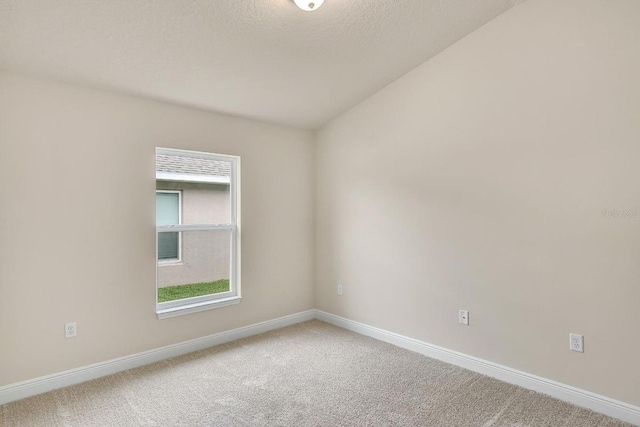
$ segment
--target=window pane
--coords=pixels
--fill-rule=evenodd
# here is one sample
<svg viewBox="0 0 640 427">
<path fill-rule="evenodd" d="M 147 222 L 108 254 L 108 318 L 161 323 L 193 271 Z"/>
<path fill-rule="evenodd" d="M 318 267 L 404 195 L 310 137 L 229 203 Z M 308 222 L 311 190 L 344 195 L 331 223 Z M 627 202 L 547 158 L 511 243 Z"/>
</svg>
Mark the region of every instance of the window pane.
<svg viewBox="0 0 640 427">
<path fill-rule="evenodd" d="M 229 291 L 231 264 L 230 258 L 231 244 L 231 230 L 208 230 L 206 231 L 189 231 L 182 232 L 182 247 L 181 262 L 177 264 L 158 264 L 158 302 L 164 302 L 225 292 Z M 159 233 L 159 237 L 165 234 L 175 234 L 172 232 Z"/>
<path fill-rule="evenodd" d="M 179 193 L 170 193 L 156 192 L 156 225 L 175 225 L 180 223 Z"/>
<path fill-rule="evenodd" d="M 179 232 L 164 232 L 158 234 L 158 260 L 177 260 L 179 257 Z"/>
<path fill-rule="evenodd" d="M 217 158 L 195 157 L 187 155 L 173 154 L 165 150 L 156 154 L 156 190 L 180 191 L 182 195 L 182 224 L 188 225 L 209 224 L 231 224 L 231 199 L 230 194 L 232 165 L 231 161 Z M 168 221 L 174 218 L 164 216 L 156 220 Z M 171 205 L 165 206 L 169 212 Z M 171 203 L 177 204 L 179 202 L 175 201 Z"/>
<path fill-rule="evenodd" d="M 177 182 L 173 183 L 163 182 L 158 182 L 158 187 L 175 189 L 179 189 L 182 194 L 182 224 L 187 225 L 220 224 L 230 224 L 230 198 L 229 185 L 223 184 L 190 183 L 184 182 Z"/>
</svg>

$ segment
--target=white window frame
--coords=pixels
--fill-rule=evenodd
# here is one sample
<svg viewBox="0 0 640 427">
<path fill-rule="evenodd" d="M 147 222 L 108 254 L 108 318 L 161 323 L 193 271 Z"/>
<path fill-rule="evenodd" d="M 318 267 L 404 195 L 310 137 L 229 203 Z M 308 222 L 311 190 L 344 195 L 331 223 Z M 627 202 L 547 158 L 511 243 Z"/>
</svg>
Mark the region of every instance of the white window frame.
<svg viewBox="0 0 640 427">
<path fill-rule="evenodd" d="M 188 157 L 202 158 L 230 162 L 229 192 L 230 198 L 230 213 L 229 224 L 182 225 L 182 216 L 180 216 L 181 225 L 172 226 L 156 226 L 156 312 L 159 319 L 167 318 L 231 305 L 239 303 L 241 299 L 241 238 L 240 213 L 241 209 L 240 184 L 240 156 L 226 155 L 176 149 L 156 148 L 156 154 L 177 155 Z M 157 261 L 157 249 L 158 233 L 165 232 L 208 231 L 210 230 L 230 230 L 231 237 L 230 258 L 230 270 L 229 291 L 220 293 L 166 302 L 158 303 L 158 267 L 162 264 Z M 167 174 L 158 172 L 155 180 L 167 180 Z M 188 180 L 175 176 L 172 181 L 195 182 L 191 176 Z M 200 182 L 212 182 L 204 180 Z"/>
<path fill-rule="evenodd" d="M 157 245 L 156 248 L 156 256 L 157 262 L 163 265 L 178 264 L 182 262 L 182 234 L 178 232 L 178 255 L 177 259 L 165 259 L 161 260 L 157 259 Z M 178 194 L 178 223 L 182 224 L 182 190 L 156 190 L 156 194 L 159 193 L 165 193 Z"/>
</svg>

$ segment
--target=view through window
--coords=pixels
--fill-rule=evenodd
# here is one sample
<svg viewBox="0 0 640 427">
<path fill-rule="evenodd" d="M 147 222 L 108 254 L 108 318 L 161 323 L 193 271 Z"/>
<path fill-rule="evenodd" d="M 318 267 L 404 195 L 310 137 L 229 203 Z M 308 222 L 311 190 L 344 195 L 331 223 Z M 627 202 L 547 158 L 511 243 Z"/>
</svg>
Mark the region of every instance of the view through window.
<svg viewBox="0 0 640 427">
<path fill-rule="evenodd" d="M 239 298 L 238 255 L 238 185 L 237 178 L 239 161 L 237 157 L 190 151 L 165 149 L 156 149 L 156 219 L 157 241 L 157 313 L 168 313 L 186 309 L 195 309 L 220 302 Z"/>
</svg>

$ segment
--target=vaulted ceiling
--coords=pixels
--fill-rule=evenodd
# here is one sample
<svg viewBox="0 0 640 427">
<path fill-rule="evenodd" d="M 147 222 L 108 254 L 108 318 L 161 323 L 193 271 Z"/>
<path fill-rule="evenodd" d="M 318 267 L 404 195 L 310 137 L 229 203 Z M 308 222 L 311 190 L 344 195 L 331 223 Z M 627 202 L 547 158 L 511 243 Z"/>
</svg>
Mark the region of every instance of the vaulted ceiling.
<svg viewBox="0 0 640 427">
<path fill-rule="evenodd" d="M 305 128 L 315 128 L 351 107 L 516 4 L 521 0 L 328 0 L 315 12 L 303 12 L 289 0 L 0 0 L 0 68 L 160 99 L 209 110 Z"/>
</svg>

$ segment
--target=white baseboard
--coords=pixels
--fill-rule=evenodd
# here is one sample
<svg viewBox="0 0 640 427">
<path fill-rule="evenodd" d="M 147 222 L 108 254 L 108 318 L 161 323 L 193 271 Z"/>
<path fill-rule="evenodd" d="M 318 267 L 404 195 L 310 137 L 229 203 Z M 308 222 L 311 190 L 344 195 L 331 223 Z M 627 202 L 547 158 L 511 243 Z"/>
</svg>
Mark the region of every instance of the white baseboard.
<svg viewBox="0 0 640 427">
<path fill-rule="evenodd" d="M 436 359 L 516 385 L 545 394 L 564 401 L 640 426 L 640 407 L 629 404 L 574 387 L 504 366 L 478 358 L 417 340 L 318 310 L 316 310 L 316 318 L 320 320 L 366 336 L 398 346 L 424 355 Z"/>
<path fill-rule="evenodd" d="M 0 405 L 63 387 L 72 385 L 192 352 L 281 328 L 316 318 L 320 320 L 394 345 L 516 385 L 552 396 L 561 400 L 640 426 L 640 407 L 632 405 L 574 387 L 444 348 L 318 310 L 309 310 L 303 312 L 235 329 L 137 354 L 90 365 L 1 387 L 0 388 Z"/>
<path fill-rule="evenodd" d="M 278 318 L 188 341 L 140 353 L 82 367 L 58 373 L 0 387 L 0 405 L 56 389 L 80 383 L 101 377 L 203 349 L 277 329 L 314 319 L 316 314 L 315 310 L 310 310 Z"/>
</svg>

